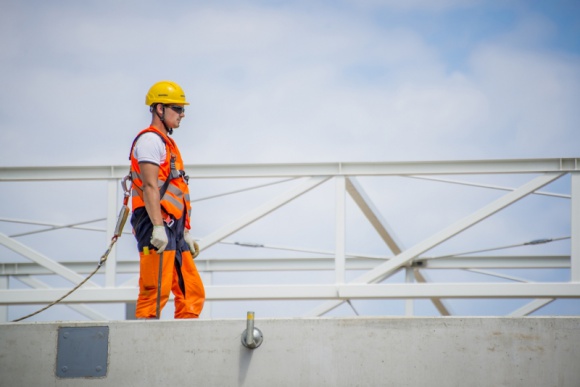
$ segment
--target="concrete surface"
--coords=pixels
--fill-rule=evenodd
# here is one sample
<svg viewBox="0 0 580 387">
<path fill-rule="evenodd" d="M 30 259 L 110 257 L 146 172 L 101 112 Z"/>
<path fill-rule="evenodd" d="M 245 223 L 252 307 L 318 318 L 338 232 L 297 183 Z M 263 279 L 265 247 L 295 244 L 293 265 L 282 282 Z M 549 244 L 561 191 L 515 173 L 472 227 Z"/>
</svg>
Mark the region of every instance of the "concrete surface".
<svg viewBox="0 0 580 387">
<path fill-rule="evenodd" d="M 263 332 L 264 340 L 260 347 L 250 350 L 241 345 L 240 338 L 246 326 L 245 320 L 145 321 L 132 321 L 29 323 L 10 323 L 0 325 L 0 386 L 307 386 L 503 386 L 580 387 L 580 318 L 565 317 L 491 318 L 438 317 L 434 318 L 361 318 L 255 319 L 255 326 Z M 109 326 L 107 375 L 101 378 L 78 378 L 64 379 L 56 377 L 58 327 L 87 327 Z"/>
</svg>

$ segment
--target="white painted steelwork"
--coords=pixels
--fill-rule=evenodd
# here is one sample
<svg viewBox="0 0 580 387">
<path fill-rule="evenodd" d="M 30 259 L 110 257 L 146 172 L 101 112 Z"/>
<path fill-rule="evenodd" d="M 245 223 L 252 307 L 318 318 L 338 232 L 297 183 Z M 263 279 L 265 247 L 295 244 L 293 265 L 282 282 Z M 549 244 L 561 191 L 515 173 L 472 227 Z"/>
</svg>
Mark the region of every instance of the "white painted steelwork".
<svg viewBox="0 0 580 387">
<path fill-rule="evenodd" d="M 429 299 L 441 315 L 452 315 L 445 299 L 468 298 L 487 298 L 500 299 L 527 298 L 536 299 L 510 313 L 512 317 L 528 315 L 559 298 L 580 298 L 580 163 L 578 158 L 548 159 L 411 162 L 334 163 L 222 165 L 186 165 L 190 179 L 282 178 L 291 188 L 200 238 L 199 243 L 202 252 L 214 245 L 256 247 L 282 251 L 293 251 L 310 256 L 282 257 L 239 257 L 201 256 L 196 262 L 206 280 L 207 301 L 248 300 L 322 300 L 321 304 L 305 315 L 321 316 L 345 302 L 352 300 L 395 299 Z M 128 166 L 77 166 L 73 167 L 6 167 L 0 169 L 0 182 L 18 184 L 24 182 L 51 183 L 62 181 L 102 181 L 106 186 L 108 207 L 101 212 L 107 217 L 63 225 L 32 220 L 8 218 L 0 212 L 0 222 L 17 225 L 44 226 L 42 230 L 33 229 L 29 231 L 0 234 L 0 245 L 31 261 L 27 263 L 2 261 L 0 267 L 0 319 L 7 319 L 6 308 L 10 305 L 42 304 L 51 302 L 67 292 L 68 288 L 54 288 L 34 276 L 56 275 L 74 283 L 80 282 L 95 266 L 90 262 L 59 262 L 16 239 L 49 230 L 69 229 L 106 232 L 108 238 L 112 237 L 118 212 L 120 179 L 127 173 Z M 427 251 L 529 195 L 538 195 L 570 201 L 570 234 L 556 239 L 570 239 L 570 255 L 469 255 L 474 252 L 443 256 L 428 256 Z M 408 248 L 403 245 L 357 177 L 373 178 L 406 177 L 508 192 L 497 199 Z M 330 250 L 236 242 L 226 238 L 329 181 L 335 182 L 334 197 L 328 198 L 335 203 L 335 248 Z M 135 256 L 121 257 L 114 248 L 106 264 L 104 286 L 90 282 L 62 301 L 90 319 L 101 320 L 107 317 L 84 304 L 133 302 L 136 298 L 138 265 Z M 284 271 L 318 271 L 334 271 L 334 283 L 276 285 L 240 284 L 218 285 L 211 283 L 212 273 L 223 272 Z M 345 240 L 350 231 L 346 224 L 346 194 L 347 192 L 392 255 L 371 255 L 347 251 Z M 553 283 L 527 281 L 488 270 L 493 269 L 536 269 L 561 268 L 570 270 L 570 281 Z M 511 282 L 445 283 L 432 283 L 425 272 L 438 269 L 458 269 L 503 279 Z M 516 188 L 438 178 L 447 175 L 475 175 L 498 174 L 531 175 L 527 182 Z M 571 175 L 571 195 L 539 190 L 567 174 Z M 402 269 L 406 270 L 405 284 L 380 283 Z M 227 192 L 192 201 L 210 200 L 226 195 L 246 193 L 252 189 L 233 190 L 228 188 Z M 11 288 L 10 278 L 17 278 L 31 289 Z M 348 271 L 365 271 L 351 280 L 347 280 Z M 106 229 L 89 225 L 106 219 Z M 553 240 L 524 242 L 519 245 L 535 245 Z M 120 274 L 132 274 L 131 278 L 120 283 Z M 413 314 L 413 303 L 407 302 L 407 314 Z M 255 187 L 265 187 L 276 183 L 265 183 Z"/>
<path fill-rule="evenodd" d="M 386 284 L 310 285 L 262 285 L 226 286 L 216 285 L 205 288 L 208 300 L 230 301 L 237 300 L 320 300 L 377 299 L 398 299 L 415 298 L 419 299 L 442 298 L 538 298 L 543 297 L 566 298 L 580 298 L 580 283 L 422 283 Z M 69 303 L 133 302 L 137 297 L 137 289 L 134 287 L 98 288 L 81 288 L 65 299 Z M 0 297 L 4 304 L 20 305 L 50 303 L 64 294 L 66 289 L 14 289 L 10 290 L 0 290 Z"/>
</svg>

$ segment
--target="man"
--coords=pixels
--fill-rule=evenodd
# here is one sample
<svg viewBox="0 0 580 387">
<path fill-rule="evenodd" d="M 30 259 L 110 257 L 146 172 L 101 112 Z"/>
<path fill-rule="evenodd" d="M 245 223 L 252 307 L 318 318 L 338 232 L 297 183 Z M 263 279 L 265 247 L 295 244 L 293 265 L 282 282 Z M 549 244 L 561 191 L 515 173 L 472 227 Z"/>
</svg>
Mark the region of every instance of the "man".
<svg viewBox="0 0 580 387">
<path fill-rule="evenodd" d="M 199 252 L 197 244 L 189 233 L 191 212 L 188 183 L 180 153 L 173 139 L 169 137 L 180 124 L 181 120 L 185 115 L 185 105 L 189 105 L 180 86 L 170 81 L 161 81 L 151 87 L 146 97 L 146 103 L 150 108 L 152 119 L 150 126 L 139 133 L 133 143 L 130 154 L 132 186 L 132 215 L 131 222 L 138 245 L 140 260 L 139 294 L 136 307 L 136 317 L 140 319 L 160 318 L 161 311 L 168 301 L 170 291 L 174 293 L 175 311 L 174 318 L 198 318 L 205 300 L 205 291 L 194 261 Z"/>
</svg>

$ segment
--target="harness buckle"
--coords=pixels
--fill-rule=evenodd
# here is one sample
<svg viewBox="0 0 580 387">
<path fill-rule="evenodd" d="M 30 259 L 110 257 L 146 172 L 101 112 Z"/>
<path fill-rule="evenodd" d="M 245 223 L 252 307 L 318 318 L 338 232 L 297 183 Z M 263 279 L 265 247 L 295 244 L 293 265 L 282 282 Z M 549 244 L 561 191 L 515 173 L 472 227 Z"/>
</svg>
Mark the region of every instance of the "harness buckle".
<svg viewBox="0 0 580 387">
<path fill-rule="evenodd" d="M 170 228 L 172 227 L 174 223 L 174 219 L 169 215 L 168 215 L 163 219 L 167 226 Z"/>
</svg>

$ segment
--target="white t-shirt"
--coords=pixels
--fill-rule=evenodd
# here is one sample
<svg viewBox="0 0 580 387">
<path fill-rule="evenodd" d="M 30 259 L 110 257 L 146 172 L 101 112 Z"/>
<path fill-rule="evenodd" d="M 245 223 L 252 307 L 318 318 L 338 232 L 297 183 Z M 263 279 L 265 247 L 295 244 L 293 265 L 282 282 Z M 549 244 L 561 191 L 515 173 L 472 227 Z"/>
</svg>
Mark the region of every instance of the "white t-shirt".
<svg viewBox="0 0 580 387">
<path fill-rule="evenodd" d="M 151 132 L 147 132 L 140 136 L 135 145 L 133 153 L 138 162 L 147 162 L 162 166 L 166 160 L 166 147 L 159 135 Z"/>
</svg>

